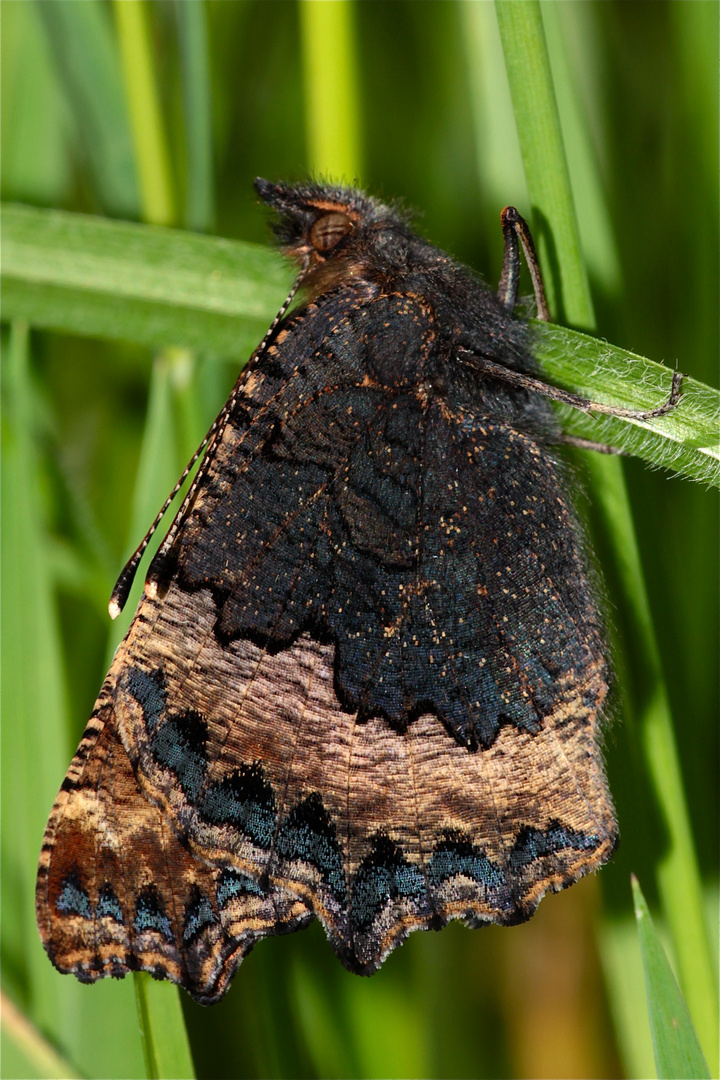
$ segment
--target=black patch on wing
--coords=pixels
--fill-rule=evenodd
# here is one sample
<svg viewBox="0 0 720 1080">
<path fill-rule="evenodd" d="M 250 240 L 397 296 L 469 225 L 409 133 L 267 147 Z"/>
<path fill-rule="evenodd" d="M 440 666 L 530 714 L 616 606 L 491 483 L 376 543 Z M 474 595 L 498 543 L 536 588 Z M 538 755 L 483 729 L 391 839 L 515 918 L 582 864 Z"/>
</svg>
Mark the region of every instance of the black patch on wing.
<svg viewBox="0 0 720 1080">
<path fill-rule="evenodd" d="M 101 918 L 107 917 L 113 920 L 119 924 L 124 925 L 125 920 L 120 902 L 111 884 L 106 882 L 101 888 L 99 894 L 98 902 L 96 906 L 96 915 Z"/>
<path fill-rule="evenodd" d="M 428 867 L 428 880 L 433 887 L 438 887 L 458 875 L 466 877 L 486 889 L 488 893 L 496 895 L 506 888 L 506 881 L 504 873 L 493 861 L 488 858 L 483 849 L 473 844 L 466 838 L 446 838 L 435 845 Z"/>
<path fill-rule="evenodd" d="M 427 896 L 427 885 L 423 873 L 406 860 L 399 846 L 385 834 L 377 834 L 372 840 L 372 850 L 362 861 L 353 878 L 350 920 L 354 931 L 367 932 L 387 905 L 399 899 L 411 899 L 419 903 Z"/>
<path fill-rule="evenodd" d="M 184 913 L 183 942 L 186 947 L 197 941 L 204 932 L 218 921 L 209 898 L 197 886 L 192 889 L 191 895 L 186 903 Z"/>
<path fill-rule="evenodd" d="M 266 897 L 267 893 L 258 882 L 249 876 L 230 868 L 225 868 L 220 875 L 216 887 L 216 897 L 218 908 L 222 910 L 234 899 L 248 895 L 262 898 Z"/>
<path fill-rule="evenodd" d="M 335 646 L 336 690 L 343 706 L 364 719 L 379 714 L 400 732 L 422 712 L 435 712 L 462 746 L 491 747 L 503 723 L 537 735 L 546 716 L 556 708 L 563 675 L 578 681 L 600 654 L 597 613 L 587 588 L 577 524 L 564 499 L 561 470 L 551 456 L 533 452 L 537 444 L 514 428 L 527 429 L 529 413 L 521 395 L 502 392 L 496 400 L 445 359 L 429 310 L 409 298 L 390 297 L 346 310 L 345 322 L 331 319 L 331 302 L 321 302 L 312 319 L 326 325 L 322 347 L 305 360 L 303 379 L 291 379 L 218 466 L 218 480 L 208 481 L 201 508 L 189 520 L 177 545 L 177 574 L 183 588 L 210 587 L 218 603 L 217 638 L 223 644 L 245 637 L 272 651 L 287 647 L 304 631 Z M 291 323 L 279 353 L 293 355 L 296 325 Z M 542 428 L 546 407 L 533 405 L 533 423 Z M 387 358 L 377 351 L 379 339 L 396 342 Z M 417 387 L 438 383 L 444 391 L 419 394 Z"/>
<path fill-rule="evenodd" d="M 587 835 L 564 826 L 559 821 L 553 821 L 545 831 L 527 826 L 523 827 L 518 835 L 509 858 L 509 866 L 512 872 L 521 872 L 535 860 L 555 854 L 563 850 L 592 851 L 597 847 L 600 841 L 599 837 Z"/>
<path fill-rule="evenodd" d="M 279 857 L 290 862 L 299 861 L 310 864 L 321 876 L 323 882 L 336 902 L 343 907 L 347 904 L 347 888 L 345 878 L 343 854 L 337 839 L 336 831 L 318 793 L 313 793 L 291 809 L 281 826 L 275 844 L 275 851 Z"/>
<path fill-rule="evenodd" d="M 164 904 L 155 885 L 148 885 L 138 894 L 136 902 L 136 913 L 133 920 L 133 929 L 139 934 L 149 931 L 153 931 L 162 935 L 168 942 L 173 943 L 174 939 L 171 921 L 165 912 Z"/>
<path fill-rule="evenodd" d="M 94 913 L 88 892 L 82 886 L 77 873 L 70 873 L 63 879 L 62 888 L 55 905 L 58 912 L 64 915 L 75 915 L 87 919 L 92 919 Z"/>
<path fill-rule="evenodd" d="M 241 765 L 232 775 L 209 786 L 202 795 L 197 805 L 198 813 L 210 825 L 231 826 L 247 837 L 257 846 L 266 849 L 270 846 L 275 829 L 276 815 L 275 794 L 260 764 L 254 763 Z"/>
<path fill-rule="evenodd" d="M 166 693 L 164 676 L 161 670 L 157 669 L 149 672 L 137 667 L 129 667 L 124 676 L 128 690 L 142 708 L 146 725 L 148 732 L 152 735 L 166 710 Z"/>
<path fill-rule="evenodd" d="M 208 732 L 207 723 L 197 712 L 190 710 L 178 715 L 169 715 L 163 723 L 155 727 L 151 740 L 151 752 L 156 761 L 163 767 L 171 769 L 175 774 L 180 785 L 189 802 L 196 803 L 204 785 L 207 767 L 206 748 Z"/>
</svg>

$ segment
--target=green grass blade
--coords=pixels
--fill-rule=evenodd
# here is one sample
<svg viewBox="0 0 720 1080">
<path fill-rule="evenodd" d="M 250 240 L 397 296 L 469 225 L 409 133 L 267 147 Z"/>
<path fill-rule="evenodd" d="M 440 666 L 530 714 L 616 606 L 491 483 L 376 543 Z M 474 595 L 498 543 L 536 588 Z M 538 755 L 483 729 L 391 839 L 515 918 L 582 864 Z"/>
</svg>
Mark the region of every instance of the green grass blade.
<svg viewBox="0 0 720 1080">
<path fill-rule="evenodd" d="M 186 182 L 184 222 L 187 229 L 210 233 L 214 228 L 215 217 L 210 64 L 207 34 L 206 8 L 202 0 L 175 0 L 178 20 L 186 144 Z"/>
<path fill-rule="evenodd" d="M 644 969 L 648 1005 L 658 1079 L 663 1080 L 675 1080 L 711 1077 L 702 1053 L 690 1015 L 654 926 L 644 896 L 634 875 L 632 881 L 633 900 Z"/>
<path fill-rule="evenodd" d="M 142 442 L 136 475 L 126 548 L 127 558 L 134 551 L 207 429 L 208 422 L 201 410 L 189 408 L 187 397 L 192 395 L 192 359 L 185 350 L 164 349 L 154 359 Z M 151 541 L 123 612 L 112 625 L 107 658 L 108 666 L 117 647 L 128 629 L 143 589 L 144 571 L 170 525 L 177 507 L 177 501 L 164 518 Z"/>
<path fill-rule="evenodd" d="M 154 981 L 149 974 L 143 972 L 135 975 L 135 985 L 139 1017 L 143 1034 L 148 1076 L 152 1080 L 194 1080 L 195 1072 L 186 1031 L 178 990 L 174 985 Z"/>
<path fill-rule="evenodd" d="M 652 1040 L 647 1011 L 644 1005 L 644 976 L 635 918 L 632 911 L 614 916 L 605 915 L 598 929 L 597 940 L 607 992 L 607 1001 L 625 1074 L 628 1078 L 644 1078 L 653 1076 L 655 1065 Z"/>
<path fill-rule="evenodd" d="M 599 416 L 590 417 L 568 406 L 562 409 L 562 427 L 570 434 L 614 446 L 657 467 L 663 467 L 713 486 L 720 486 L 720 392 L 687 377 L 683 380 L 681 401 L 670 414 L 646 422 Z M 536 323 L 535 328 L 535 354 L 550 382 L 563 386 L 590 399 L 618 406 L 647 410 L 663 403 L 670 391 L 673 376 L 666 367 L 587 335 L 551 324 Z"/>
<path fill-rule="evenodd" d="M 611 543 L 618 578 L 623 587 L 623 605 L 633 632 L 624 639 L 622 653 L 634 652 L 633 685 L 626 686 L 626 702 L 637 715 L 640 742 L 668 837 L 667 848 L 657 868 L 658 886 L 672 936 L 682 984 L 703 1045 L 711 1061 L 717 1056 L 717 988 L 705 926 L 699 873 L 683 789 L 671 716 L 624 482 L 619 461 L 593 455 L 588 462 L 595 503 L 603 518 L 603 528 Z M 552 281 L 551 295 L 566 319 L 579 326 L 594 326 L 592 304 L 580 257 L 580 248 L 539 4 L 532 2 L 517 3 L 495 0 L 506 59 L 534 220 L 540 225 L 540 252 L 546 274 Z"/>
<path fill-rule="evenodd" d="M 362 174 L 359 92 L 356 66 L 356 37 L 354 29 L 355 7 L 352 0 L 325 0 L 321 4 L 311 0 L 300 0 L 301 46 L 302 50 L 308 169 L 312 175 L 338 181 L 352 182 L 359 180 Z"/>
<path fill-rule="evenodd" d="M 596 36 L 593 26 L 582 27 L 583 20 L 592 20 L 594 12 L 573 6 L 568 8 L 546 3 L 542 10 L 544 27 L 552 60 L 552 71 L 558 108 L 577 216 L 583 258 L 590 276 L 607 291 L 617 293 L 622 277 L 617 246 L 605 197 L 603 181 L 599 174 L 595 149 L 591 144 L 589 126 L 582 112 L 575 87 L 580 79 L 587 80 L 597 71 Z M 599 95 L 596 76 L 589 95 L 592 101 L 598 101 Z"/>
<path fill-rule="evenodd" d="M 494 6 L 481 0 L 468 0 L 457 5 L 462 24 L 462 37 L 466 55 L 475 142 L 475 152 L 481 191 L 485 191 L 495 205 L 501 207 L 511 199 L 520 207 L 527 203 L 520 152 Z"/>
<path fill-rule="evenodd" d="M 139 195 L 132 144 L 116 43 L 107 7 L 96 0 L 87 0 L 57 3 L 52 0 L 41 0 L 38 6 L 58 73 L 73 112 L 83 151 L 92 175 L 92 180 L 102 208 L 112 214 L 127 217 L 138 217 L 140 212 Z"/>
<path fill-rule="evenodd" d="M 165 138 L 152 62 L 153 53 L 148 26 L 149 10 L 143 0 L 117 0 L 114 6 L 121 56 L 123 74 L 140 184 L 143 217 L 148 222 L 168 225 L 176 221 L 176 206 L 170 169 L 170 158 Z"/>
<path fill-rule="evenodd" d="M 286 293 L 293 274 L 271 250 L 259 246 L 58 212 L 8 206 L 2 213 L 3 257 L 2 274 L 4 318 L 22 317 L 35 326 L 94 336 L 109 337 L 157 347 L 173 344 L 233 357 L 246 355 L 263 335 Z"/>
<path fill-rule="evenodd" d="M 594 325 L 587 275 L 581 254 L 578 227 L 543 28 L 540 6 L 535 0 L 495 0 L 532 212 L 534 238 L 544 274 L 548 303 L 557 321 L 587 328 Z"/>
<path fill-rule="evenodd" d="M 129 532 L 126 544 L 126 553 L 128 557 L 136 547 L 151 524 L 182 469 L 176 453 L 176 439 L 171 380 L 171 367 L 163 351 L 154 359 L 144 429 L 133 495 Z M 168 528 L 173 516 L 170 512 L 161 523 L 152 541 L 140 572 L 136 576 L 130 595 L 121 615 L 113 622 L 109 640 L 107 661 L 109 665 L 116 649 L 128 629 L 141 595 L 144 582 L 144 571 Z"/>
</svg>

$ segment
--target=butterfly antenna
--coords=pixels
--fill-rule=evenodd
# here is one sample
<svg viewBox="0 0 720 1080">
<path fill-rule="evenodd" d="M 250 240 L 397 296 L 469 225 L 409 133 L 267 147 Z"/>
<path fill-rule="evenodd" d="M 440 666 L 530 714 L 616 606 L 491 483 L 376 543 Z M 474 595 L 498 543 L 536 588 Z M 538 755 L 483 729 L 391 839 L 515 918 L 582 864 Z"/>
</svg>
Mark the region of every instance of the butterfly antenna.
<svg viewBox="0 0 720 1080">
<path fill-rule="evenodd" d="M 110 617 L 115 620 L 122 611 L 126 603 L 141 560 L 163 517 L 201 455 L 207 449 L 204 459 L 163 542 L 158 549 L 150 568 L 146 582 L 146 594 L 152 597 L 157 596 L 157 586 L 165 559 L 186 517 L 191 502 L 221 440 L 229 418 L 239 395 L 244 377 L 251 363 L 259 359 L 266 350 L 279 324 L 284 317 L 304 279 L 308 269 L 307 261 L 303 266 L 287 297 L 237 381 L 229 397 L 194 454 L 139 545 L 121 572 L 114 587 L 108 606 Z"/>
</svg>

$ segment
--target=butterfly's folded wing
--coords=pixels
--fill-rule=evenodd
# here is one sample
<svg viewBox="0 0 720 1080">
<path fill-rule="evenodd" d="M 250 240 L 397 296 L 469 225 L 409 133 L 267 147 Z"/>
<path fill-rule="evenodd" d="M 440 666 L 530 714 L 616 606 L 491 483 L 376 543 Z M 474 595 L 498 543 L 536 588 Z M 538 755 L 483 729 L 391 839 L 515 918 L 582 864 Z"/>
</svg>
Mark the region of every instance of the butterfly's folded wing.
<svg viewBox="0 0 720 1080">
<path fill-rule="evenodd" d="M 157 597 L 144 599 L 117 669 L 115 704 L 119 728 L 142 789 L 192 851 L 211 865 L 231 864 L 238 872 L 296 897 L 320 918 L 337 952 L 351 970 L 371 972 L 411 929 L 439 925 L 451 918 L 511 923 L 529 917 L 546 890 L 562 888 L 610 858 L 617 829 L 598 753 L 598 724 L 607 686 L 597 613 L 586 586 L 584 563 L 556 462 L 514 421 L 512 396 L 500 416 L 487 416 L 462 386 L 433 396 L 421 377 L 433 364 L 436 337 L 422 309 L 403 297 L 404 313 L 416 330 L 403 341 L 395 375 L 373 371 L 368 335 L 352 317 L 373 303 L 348 289 L 344 309 L 318 304 L 289 327 L 247 380 L 175 549 L 175 562 Z M 375 322 L 393 318 L 384 297 Z"/>
</svg>

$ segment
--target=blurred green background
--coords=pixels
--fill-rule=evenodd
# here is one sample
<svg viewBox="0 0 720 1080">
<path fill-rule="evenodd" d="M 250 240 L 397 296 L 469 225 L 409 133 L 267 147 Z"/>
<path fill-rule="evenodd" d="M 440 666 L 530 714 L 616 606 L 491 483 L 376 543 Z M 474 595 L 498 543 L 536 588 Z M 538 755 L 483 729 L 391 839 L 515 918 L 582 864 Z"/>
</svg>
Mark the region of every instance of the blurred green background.
<svg viewBox="0 0 720 1080">
<path fill-rule="evenodd" d="M 416 209 L 419 231 L 496 283 L 501 261 L 500 208 L 511 202 L 530 215 L 494 6 L 482 0 L 372 0 L 344 5 L 340 20 L 323 24 L 320 3 L 246 0 L 163 0 L 139 4 L 151 45 L 146 70 L 133 44 L 132 5 L 89 0 L 2 0 L 2 199 L 187 228 L 265 244 L 268 224 L 251 186 L 254 176 L 291 180 L 344 161 L 348 180 Z M 115 577 L 219 407 L 248 353 L 224 357 L 165 350 L 158 357 L 136 345 L 3 327 L 4 389 L 14 410 L 3 428 L 3 991 L 80 1076 L 145 1076 L 131 982 L 83 987 L 51 970 L 36 936 L 32 906 L 34 868 L 46 818 L 105 673 L 113 637 L 105 607 Z M 208 1011 L 182 999 L 198 1076 L 588 1077 L 652 1075 L 653 1063 L 628 881 L 633 870 L 655 906 L 655 868 L 666 844 L 644 769 L 616 700 L 605 753 L 623 837 L 618 857 L 598 876 L 543 902 L 536 917 L 523 927 L 414 935 L 370 981 L 351 976 L 336 962 L 319 928 L 261 943 L 243 964 L 225 1001 Z M 718 356 L 717 4 L 710 0 L 566 2 L 541 5 L 600 336 L 716 385 Z M 713 933 L 717 925 L 718 835 L 718 508 L 716 494 L 629 460 L 625 466 L 650 601 L 674 716 L 684 783 Z M 27 1043 L 5 1026 L 3 1076 L 70 1075 Z M 133 95 L 139 96 L 140 128 L 163 153 L 145 156 L 132 120 Z M 608 567 L 609 616 L 621 631 L 624 617 Z M 142 89 L 147 72 L 158 90 L 157 126 Z M 342 121 L 330 132 L 322 128 L 323 101 Z M 617 662 L 632 682 L 632 649 Z"/>
</svg>

